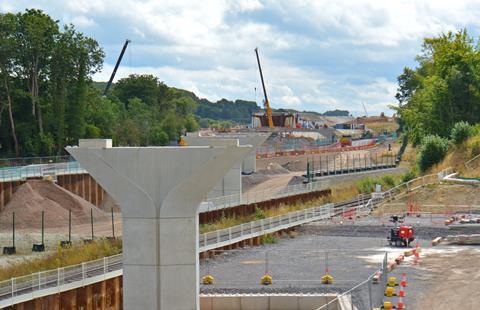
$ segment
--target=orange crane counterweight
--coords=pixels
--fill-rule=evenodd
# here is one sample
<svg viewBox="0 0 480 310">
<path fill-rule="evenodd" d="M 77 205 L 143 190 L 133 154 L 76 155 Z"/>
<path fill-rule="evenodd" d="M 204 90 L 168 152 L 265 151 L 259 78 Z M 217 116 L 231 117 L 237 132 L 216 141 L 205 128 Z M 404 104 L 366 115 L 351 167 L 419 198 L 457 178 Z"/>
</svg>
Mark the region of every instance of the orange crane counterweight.
<svg viewBox="0 0 480 310">
<path fill-rule="evenodd" d="M 265 113 L 269 128 L 273 128 L 274 127 L 273 122 L 272 111 L 270 107 L 264 82 L 264 80 L 260 62 L 258 52 L 258 48 L 255 48 L 255 51 L 261 79 L 263 89 L 264 97 L 264 107 L 266 112 Z"/>
</svg>

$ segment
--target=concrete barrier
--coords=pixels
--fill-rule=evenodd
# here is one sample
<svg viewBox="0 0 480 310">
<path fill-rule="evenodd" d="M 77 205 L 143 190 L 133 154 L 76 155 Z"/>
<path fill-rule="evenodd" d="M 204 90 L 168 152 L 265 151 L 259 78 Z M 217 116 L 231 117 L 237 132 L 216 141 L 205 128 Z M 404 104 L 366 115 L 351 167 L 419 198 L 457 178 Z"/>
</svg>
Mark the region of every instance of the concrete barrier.
<svg viewBox="0 0 480 310">
<path fill-rule="evenodd" d="M 322 306 L 336 298 L 338 296 L 334 294 L 327 295 L 323 294 L 271 294 L 267 295 L 261 294 L 237 294 L 233 295 L 213 294 L 211 295 L 200 295 L 200 310 L 275 310 L 308 310 L 315 309 Z M 329 305 L 329 309 L 334 310 L 338 310 L 338 303 L 335 302 Z"/>
</svg>

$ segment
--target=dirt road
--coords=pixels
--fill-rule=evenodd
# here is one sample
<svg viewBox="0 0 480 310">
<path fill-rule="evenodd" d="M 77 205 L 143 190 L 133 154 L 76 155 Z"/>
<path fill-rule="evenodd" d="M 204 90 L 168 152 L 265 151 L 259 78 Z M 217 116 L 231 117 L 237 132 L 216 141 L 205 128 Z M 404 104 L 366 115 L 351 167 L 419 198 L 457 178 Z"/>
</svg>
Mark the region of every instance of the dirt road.
<svg viewBox="0 0 480 310">
<path fill-rule="evenodd" d="M 480 266 L 480 249 L 470 247 L 462 248 L 459 247 L 448 250 L 443 250 L 439 249 L 437 253 L 427 254 L 418 268 L 422 269 L 421 273 L 414 277 L 415 286 L 422 287 L 421 289 L 411 290 L 414 293 L 413 304 L 408 308 L 413 309 L 432 309 L 453 310 L 457 309 L 468 310 L 480 309 Z"/>
</svg>

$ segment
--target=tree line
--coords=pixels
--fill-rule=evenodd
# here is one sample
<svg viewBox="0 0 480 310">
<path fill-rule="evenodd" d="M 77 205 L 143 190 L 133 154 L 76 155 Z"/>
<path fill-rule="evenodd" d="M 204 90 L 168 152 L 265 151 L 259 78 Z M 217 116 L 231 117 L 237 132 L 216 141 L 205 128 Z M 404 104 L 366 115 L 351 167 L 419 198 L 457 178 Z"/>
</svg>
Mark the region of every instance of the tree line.
<svg viewBox="0 0 480 310">
<path fill-rule="evenodd" d="M 77 31 L 73 25 L 62 25 L 40 10 L 28 9 L 23 12 L 15 14 L 9 13 L 0 14 L 0 155 L 4 157 L 21 156 L 41 156 L 63 154 L 65 145 L 76 145 L 79 138 L 113 138 L 115 145 L 165 145 L 177 139 L 184 132 L 198 129 L 198 121 L 194 115 L 197 103 L 180 91 L 169 87 L 152 75 L 132 75 L 117 82 L 107 97 L 102 96 L 97 84 L 92 81 L 92 75 L 101 70 L 105 54 L 96 40 Z"/>
<path fill-rule="evenodd" d="M 398 92 L 396 96 L 399 102 L 399 106 L 394 108 L 400 116 L 401 127 L 406 133 L 413 144 L 421 144 L 423 138 L 430 135 L 437 135 L 441 137 L 448 137 L 456 123 L 463 121 L 472 124 L 480 123 L 480 48 L 477 42 L 463 29 L 455 33 L 450 32 L 434 37 L 424 39 L 421 52 L 416 58 L 418 65 L 415 69 L 405 67 L 402 74 L 398 78 Z"/>
</svg>

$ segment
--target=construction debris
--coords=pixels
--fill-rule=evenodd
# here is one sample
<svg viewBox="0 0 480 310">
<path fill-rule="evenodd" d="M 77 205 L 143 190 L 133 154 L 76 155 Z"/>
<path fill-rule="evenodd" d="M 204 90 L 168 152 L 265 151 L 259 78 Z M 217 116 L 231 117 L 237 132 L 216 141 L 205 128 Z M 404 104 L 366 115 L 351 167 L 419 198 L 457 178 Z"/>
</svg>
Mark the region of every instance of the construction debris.
<svg viewBox="0 0 480 310">
<path fill-rule="evenodd" d="M 439 242 L 445 243 L 463 245 L 480 245 L 480 234 L 472 234 L 468 235 L 464 235 L 448 236 L 443 238 L 439 237 L 433 240 L 432 243 L 433 247 L 441 243 Z"/>
</svg>

